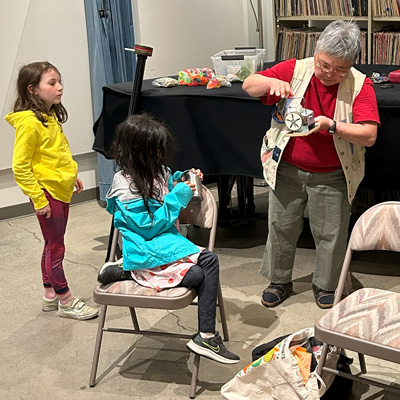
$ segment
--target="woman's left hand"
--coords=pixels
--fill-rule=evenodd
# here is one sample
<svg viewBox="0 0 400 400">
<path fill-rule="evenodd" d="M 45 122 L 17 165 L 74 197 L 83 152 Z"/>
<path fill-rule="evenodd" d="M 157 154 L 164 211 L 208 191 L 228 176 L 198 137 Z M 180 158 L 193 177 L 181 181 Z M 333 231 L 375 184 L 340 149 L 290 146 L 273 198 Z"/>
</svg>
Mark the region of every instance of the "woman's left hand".
<svg viewBox="0 0 400 400">
<path fill-rule="evenodd" d="M 328 130 L 333 124 L 333 120 L 325 116 L 321 116 L 315 117 L 315 121 L 316 127 L 318 124 L 319 129 L 317 130 Z"/>
<path fill-rule="evenodd" d="M 193 168 L 189 171 L 193 173 L 194 173 L 198 176 L 199 176 L 200 179 L 203 180 L 203 174 L 200 169 L 197 169 Z"/>
</svg>

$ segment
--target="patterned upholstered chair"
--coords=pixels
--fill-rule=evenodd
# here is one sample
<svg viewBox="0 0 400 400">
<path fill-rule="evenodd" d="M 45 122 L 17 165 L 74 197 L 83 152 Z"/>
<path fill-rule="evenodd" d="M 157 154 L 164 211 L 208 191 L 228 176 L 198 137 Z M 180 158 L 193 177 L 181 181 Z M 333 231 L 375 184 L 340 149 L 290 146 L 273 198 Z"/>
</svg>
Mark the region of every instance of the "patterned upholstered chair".
<svg viewBox="0 0 400 400">
<path fill-rule="evenodd" d="M 135 308 L 142 308 L 176 310 L 192 305 L 197 296 L 196 290 L 192 288 L 178 287 L 167 289 L 160 292 L 141 286 L 131 279 L 126 281 L 112 282 L 105 285 L 101 284 L 96 287 L 93 292 L 94 301 L 101 305 L 101 310 L 90 379 L 90 387 L 95 386 L 103 332 L 110 332 L 127 333 L 139 335 L 164 336 L 188 340 L 193 335 L 155 330 L 145 330 L 140 328 Z M 190 224 L 208 229 L 209 234 L 208 249 L 214 251 L 218 211 L 215 199 L 209 189 L 203 185 L 203 202 L 196 204 L 191 204 L 180 214 L 180 223 Z M 107 306 L 121 306 L 129 308 L 134 329 L 124 329 L 105 326 Z M 221 288 L 219 283 L 217 307 L 219 307 L 224 341 L 229 341 L 229 336 Z M 190 390 L 190 397 L 194 398 L 196 393 L 200 356 L 195 353 Z M 115 228 L 112 238 L 112 244 L 110 248 L 110 261 L 115 259 L 116 251 L 118 247 L 119 231 Z"/>
<path fill-rule="evenodd" d="M 367 373 L 364 355 L 366 355 L 400 364 L 400 293 L 372 288 L 362 288 L 350 294 L 342 300 L 342 295 L 348 276 L 353 251 L 382 250 L 400 252 L 400 202 L 385 202 L 376 205 L 364 212 L 355 224 L 350 237 L 333 307 L 315 323 L 315 337 L 324 343 L 321 359 L 318 366 L 318 374 L 326 371 L 368 384 L 378 386 L 399 396 L 400 389 L 360 375 Z M 359 353 L 361 374 L 355 376 L 334 370 L 325 367 L 325 360 L 329 344 Z"/>
</svg>

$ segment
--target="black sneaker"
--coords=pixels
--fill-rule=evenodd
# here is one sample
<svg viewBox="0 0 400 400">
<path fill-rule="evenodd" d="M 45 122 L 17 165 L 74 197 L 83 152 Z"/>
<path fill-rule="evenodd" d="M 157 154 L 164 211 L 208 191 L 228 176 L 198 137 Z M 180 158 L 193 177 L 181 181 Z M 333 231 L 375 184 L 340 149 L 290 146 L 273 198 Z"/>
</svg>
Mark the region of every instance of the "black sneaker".
<svg viewBox="0 0 400 400">
<path fill-rule="evenodd" d="M 133 279 L 131 275 L 130 271 L 124 271 L 122 267 L 123 265 L 123 258 L 115 262 L 108 262 L 103 265 L 100 270 L 98 276 L 98 281 L 103 284 L 107 284 L 111 282 L 126 280 L 131 280 Z"/>
<path fill-rule="evenodd" d="M 206 339 L 202 338 L 199 333 L 193 335 L 191 340 L 187 343 L 187 347 L 193 352 L 198 354 L 209 358 L 218 362 L 226 364 L 234 364 L 240 362 L 240 357 L 237 355 L 229 351 L 225 346 L 219 333 L 216 331 L 214 337 Z"/>
</svg>

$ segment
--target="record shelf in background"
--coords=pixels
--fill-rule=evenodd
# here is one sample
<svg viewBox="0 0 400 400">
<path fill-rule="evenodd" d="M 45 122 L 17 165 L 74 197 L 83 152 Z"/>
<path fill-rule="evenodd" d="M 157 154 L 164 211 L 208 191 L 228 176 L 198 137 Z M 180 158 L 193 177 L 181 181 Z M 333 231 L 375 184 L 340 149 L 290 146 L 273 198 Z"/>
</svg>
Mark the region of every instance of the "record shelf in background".
<svg viewBox="0 0 400 400">
<path fill-rule="evenodd" d="M 280 0 L 274 0 L 276 32 L 276 61 L 294 58 L 299 59 L 312 56 L 314 52 L 316 42 L 321 32 L 327 24 L 334 20 L 353 20 L 359 24 L 362 32 L 362 50 L 357 63 L 400 65 L 400 1 L 396 0 L 308 0 L 302 1 L 290 0 L 286 1 Z"/>
</svg>

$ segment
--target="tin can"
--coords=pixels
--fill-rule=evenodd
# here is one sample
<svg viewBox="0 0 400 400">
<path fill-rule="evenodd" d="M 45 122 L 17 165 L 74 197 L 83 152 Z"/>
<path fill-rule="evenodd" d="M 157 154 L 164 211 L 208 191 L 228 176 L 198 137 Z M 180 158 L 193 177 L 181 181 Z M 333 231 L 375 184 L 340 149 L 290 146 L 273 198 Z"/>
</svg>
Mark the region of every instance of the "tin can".
<svg viewBox="0 0 400 400">
<path fill-rule="evenodd" d="M 186 173 L 185 173 L 183 177 L 184 177 L 184 181 L 190 181 L 190 183 L 195 184 L 195 190 L 191 202 L 197 204 L 195 203 L 199 203 L 203 200 L 202 189 L 202 183 L 200 177 L 196 174 L 190 171 Z"/>
</svg>

